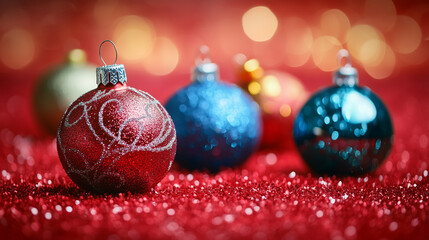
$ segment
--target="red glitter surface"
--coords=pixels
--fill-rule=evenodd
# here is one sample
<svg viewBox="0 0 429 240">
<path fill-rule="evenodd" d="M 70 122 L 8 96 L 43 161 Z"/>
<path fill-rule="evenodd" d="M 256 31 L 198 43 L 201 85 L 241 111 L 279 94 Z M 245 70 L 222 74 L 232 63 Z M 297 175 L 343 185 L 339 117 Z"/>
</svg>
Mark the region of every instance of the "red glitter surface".
<svg viewBox="0 0 429 240">
<path fill-rule="evenodd" d="M 241 168 L 224 170 L 215 175 L 198 172 L 188 172 L 174 167 L 160 183 L 146 194 L 95 195 L 81 190 L 66 175 L 57 156 L 55 140 L 20 134 L 19 127 L 3 127 L 0 131 L 0 146 L 1 170 L 0 233 L 1 239 L 77 239 L 243 239 L 421 239 L 429 237 L 429 221 L 428 130 L 429 98 L 426 92 L 429 83 L 422 81 L 407 82 L 401 79 L 389 84 L 373 84 L 391 111 L 395 125 L 395 143 L 391 154 L 382 166 L 374 173 L 357 177 L 320 177 L 310 173 L 295 150 L 258 152 Z M 13 112 L 3 111 L 3 119 L 13 119 Z M 28 119 L 16 118 L 17 123 L 26 123 Z"/>
</svg>

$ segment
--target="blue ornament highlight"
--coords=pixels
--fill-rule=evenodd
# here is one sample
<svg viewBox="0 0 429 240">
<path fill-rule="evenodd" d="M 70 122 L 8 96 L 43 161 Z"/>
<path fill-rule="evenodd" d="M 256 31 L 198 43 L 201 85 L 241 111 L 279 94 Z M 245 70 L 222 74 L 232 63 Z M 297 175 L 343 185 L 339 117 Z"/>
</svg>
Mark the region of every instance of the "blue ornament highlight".
<svg viewBox="0 0 429 240">
<path fill-rule="evenodd" d="M 261 135 L 261 119 L 258 106 L 248 95 L 235 85 L 217 81 L 218 77 L 217 65 L 213 63 L 200 63 L 195 69 L 193 78 L 194 82 L 179 91 L 168 100 L 165 107 L 172 118 L 176 128 L 177 140 L 177 151 L 175 160 L 183 167 L 193 170 L 201 170 L 206 169 L 213 172 L 218 171 L 224 167 L 233 167 L 242 163 L 257 149 Z"/>
<path fill-rule="evenodd" d="M 357 71 L 348 63 L 334 74 L 334 86 L 326 88 L 314 94 L 302 108 L 295 121 L 293 133 L 298 150 L 310 169 L 319 174 L 338 175 L 358 175 L 374 171 L 384 160 L 390 152 L 393 142 L 393 128 L 391 119 L 387 109 L 383 103 L 370 89 L 357 86 Z"/>
</svg>

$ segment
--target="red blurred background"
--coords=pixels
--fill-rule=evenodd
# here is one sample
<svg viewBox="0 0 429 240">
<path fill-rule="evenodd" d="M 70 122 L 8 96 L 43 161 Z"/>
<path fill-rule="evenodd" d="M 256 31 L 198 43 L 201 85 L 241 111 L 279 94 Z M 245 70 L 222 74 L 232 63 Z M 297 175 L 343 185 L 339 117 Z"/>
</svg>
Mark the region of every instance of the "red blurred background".
<svg viewBox="0 0 429 240">
<path fill-rule="evenodd" d="M 112 239 L 143 236 L 164 239 L 168 237 L 182 239 L 186 237 L 228 239 L 256 238 L 311 239 L 395 239 L 427 239 L 429 220 L 428 169 L 429 159 L 429 94 L 429 5 L 428 1 L 382 0 L 289 1 L 281 0 L 259 1 L 228 0 L 206 1 L 191 0 L 179 1 L 155 0 L 135 1 L 104 0 L 44 1 L 17 0 L 0 2 L 0 164 L 2 175 L 0 186 L 0 237 L 46 239 L 55 237 Z M 215 175 L 198 172 L 188 173 L 174 168 L 156 188 L 147 194 L 112 197 L 98 197 L 79 190 L 66 175 L 58 160 L 55 143 L 36 122 L 31 100 L 36 85 L 47 70 L 62 63 L 70 49 L 81 48 L 87 53 L 89 62 L 98 66 L 102 65 L 98 55 L 99 44 L 106 39 L 114 40 L 118 49 L 118 64 L 125 64 L 129 85 L 144 90 L 163 102 L 180 87 L 188 84 L 199 46 L 204 44 L 210 47 L 212 61 L 219 64 L 221 78 L 229 82 L 238 82 L 241 67 L 236 60 L 236 54 L 241 53 L 258 60 L 263 69 L 292 74 L 298 78 L 310 93 L 331 83 L 332 72 L 337 68 L 336 56 L 339 49 L 348 48 L 360 76 L 360 84 L 372 88 L 386 103 L 394 122 L 395 140 L 392 151 L 385 163 L 374 173 L 358 178 L 322 177 L 311 175 L 294 149 L 281 152 L 264 150 L 255 154 L 242 168 L 227 170 Z M 109 65 L 114 59 L 114 50 L 106 44 L 103 48 L 103 57 Z M 127 213 L 117 214 L 118 207 Z M 269 199 L 258 201 L 261 196 Z"/>
<path fill-rule="evenodd" d="M 393 1 L 389 0 L 371 1 L 225 1 L 199 1 L 195 0 L 179 1 L 156 0 L 134 1 L 101 0 L 97 1 L 1 1 L 0 6 L 0 69 L 1 79 L 0 126 L 7 126 L 16 132 L 34 134 L 41 133 L 33 118 L 30 101 L 33 89 L 41 74 L 53 66 L 61 63 L 69 49 L 80 48 L 86 51 L 89 61 L 97 65 L 101 65 L 98 54 L 99 44 L 106 39 L 114 40 L 118 49 L 118 63 L 125 65 L 130 85 L 149 92 L 163 103 L 175 90 L 189 82 L 190 72 L 199 46 L 204 44 L 210 47 L 212 60 L 220 65 L 221 76 L 225 81 L 236 82 L 238 65 L 233 59 L 238 52 L 257 59 L 265 69 L 273 69 L 288 72 L 298 77 L 311 92 L 331 83 L 331 72 L 337 67 L 336 55 L 339 48 L 347 48 L 351 53 L 354 65 L 358 68 L 362 85 L 370 86 L 385 100 L 391 111 L 395 111 L 389 98 L 398 97 L 389 93 L 392 88 L 406 89 L 408 85 L 415 89 L 427 88 L 425 82 L 428 76 L 429 50 L 429 3 L 422 1 Z M 103 47 L 103 55 L 108 63 L 113 61 L 113 50 Z M 414 95 L 408 91 L 404 95 Z"/>
</svg>

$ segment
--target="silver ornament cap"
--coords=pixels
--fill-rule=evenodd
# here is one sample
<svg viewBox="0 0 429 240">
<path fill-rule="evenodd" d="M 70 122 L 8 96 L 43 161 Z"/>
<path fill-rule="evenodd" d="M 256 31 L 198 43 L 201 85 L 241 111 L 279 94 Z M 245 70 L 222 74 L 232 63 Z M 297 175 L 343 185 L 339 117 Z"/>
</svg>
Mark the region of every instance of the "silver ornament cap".
<svg viewBox="0 0 429 240">
<path fill-rule="evenodd" d="M 108 84 L 115 85 L 119 83 L 123 84 L 127 82 L 127 79 L 125 69 L 123 64 L 116 64 L 117 58 L 117 50 L 115 44 L 110 40 L 104 40 L 100 45 L 99 50 L 99 54 L 100 58 L 104 65 L 105 66 L 98 67 L 96 70 L 96 81 L 97 85 L 103 84 L 105 86 L 110 85 Z M 110 42 L 114 47 L 116 56 L 115 61 L 113 65 L 106 65 L 106 64 L 101 55 L 101 49 L 102 45 L 106 42 Z"/>
<path fill-rule="evenodd" d="M 217 81 L 219 78 L 219 69 L 217 64 L 211 62 L 209 58 L 209 48 L 206 46 L 200 46 L 199 51 L 200 57 L 196 57 L 196 65 L 193 71 L 192 81 L 203 82 L 210 82 Z"/>
<path fill-rule="evenodd" d="M 214 63 L 202 63 L 198 65 L 194 68 L 194 70 L 193 77 L 194 81 L 200 82 L 204 82 L 209 81 L 209 82 L 213 81 L 217 81 L 219 77 L 218 66 Z"/>
<path fill-rule="evenodd" d="M 334 73 L 333 78 L 333 83 L 338 86 L 347 86 L 351 87 L 357 85 L 358 83 L 358 72 L 356 68 L 352 67 L 351 62 L 351 58 L 348 51 L 344 49 L 341 49 L 338 53 L 338 61 L 341 67 Z M 346 61 L 344 65 L 340 64 L 343 60 L 344 58 Z"/>
</svg>

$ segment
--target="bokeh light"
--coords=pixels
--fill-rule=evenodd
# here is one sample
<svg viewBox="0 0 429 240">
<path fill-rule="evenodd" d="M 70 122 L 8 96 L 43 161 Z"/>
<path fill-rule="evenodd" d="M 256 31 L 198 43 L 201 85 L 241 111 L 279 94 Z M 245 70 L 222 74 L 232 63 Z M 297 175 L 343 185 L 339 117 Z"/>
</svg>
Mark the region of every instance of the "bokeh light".
<svg viewBox="0 0 429 240">
<path fill-rule="evenodd" d="M 399 53 L 406 54 L 410 53 L 416 50 L 419 46 L 421 42 L 422 38 L 422 32 L 420 28 L 418 23 L 413 19 L 407 16 L 399 15 L 396 20 L 395 24 L 389 34 L 391 45 L 394 51 Z"/>
<path fill-rule="evenodd" d="M 281 116 L 287 118 L 285 117 L 289 117 L 291 115 L 292 111 L 291 106 L 288 104 L 283 104 L 280 108 L 280 110 L 279 111 Z"/>
<path fill-rule="evenodd" d="M 52 4 L 51 9 L 58 8 L 35 23 L 30 22 L 41 14 L 27 10 L 25 6 L 12 6 L 4 11 L 0 23 L 0 39 L 2 43 L 0 55 L 0 64 L 7 69 L 21 69 L 33 63 L 53 61 L 61 52 L 75 48 L 81 48 L 88 50 L 104 39 L 112 39 L 118 48 L 118 62 L 122 62 L 133 69 L 144 68 L 151 74 L 164 75 L 168 72 L 187 73 L 189 69 L 186 64 L 174 63 L 174 59 L 180 55 L 180 62 L 189 62 L 193 59 L 195 46 L 209 44 L 221 61 L 228 61 L 233 54 L 242 52 L 253 58 L 257 58 L 266 69 L 297 68 L 292 70 L 297 72 L 311 70 L 315 67 L 324 71 L 333 71 L 338 67 L 336 61 L 336 51 L 342 47 L 347 48 L 356 63 L 371 70 L 387 62 L 386 48 L 392 49 L 395 56 L 395 67 L 405 70 L 412 65 L 428 64 L 429 58 L 428 50 L 429 46 L 429 4 L 423 2 L 406 4 L 392 0 L 365 0 L 359 3 L 350 1 L 342 4 L 320 4 L 320 6 L 303 6 L 291 4 L 273 3 L 233 4 L 227 8 L 223 5 L 218 8 L 223 10 L 221 16 L 215 11 L 208 13 L 200 21 L 189 23 L 195 16 L 191 15 L 187 16 L 186 7 L 181 5 L 179 10 L 174 16 L 178 21 L 172 22 L 164 18 L 163 9 L 154 9 L 170 5 L 166 3 L 150 3 L 147 7 L 154 11 L 135 11 L 140 4 L 122 4 L 117 0 L 96 0 L 93 4 L 85 5 L 82 18 L 71 20 L 70 14 L 75 14 L 80 5 L 72 3 L 64 3 Z M 170 41 L 174 46 L 172 62 L 158 65 L 171 65 L 169 70 L 158 70 L 148 61 L 160 51 L 157 42 L 158 36 L 168 36 Z M 103 48 L 102 53 L 108 65 L 113 62 L 115 51 L 109 46 Z M 262 77 L 263 71 L 249 71 L 253 77 Z M 82 31 L 79 26 L 88 22 L 88 30 Z M 97 59 L 96 52 L 89 55 L 89 59 Z M 186 16 L 186 20 L 176 18 Z M 92 37 L 86 40 L 90 32 Z M 310 10 L 315 14 L 307 14 Z M 236 35 L 241 31 L 245 34 Z"/>
<path fill-rule="evenodd" d="M 323 71 L 331 72 L 338 68 L 337 58 L 337 54 L 340 49 L 342 49 L 342 45 L 339 40 L 332 36 L 322 36 L 315 39 L 313 44 L 312 55 L 313 61 L 316 66 Z"/>
<path fill-rule="evenodd" d="M 367 73 L 372 77 L 376 79 L 383 79 L 388 77 L 391 75 L 395 68 L 396 62 L 396 58 L 394 53 L 390 46 L 386 45 L 385 46 L 385 53 L 380 63 L 376 66 L 370 66 L 364 65 L 364 67 Z"/>
<path fill-rule="evenodd" d="M 379 31 L 375 28 L 369 25 L 362 24 L 354 26 L 347 32 L 346 39 L 346 43 L 351 55 L 363 64 L 369 66 L 373 66 L 377 65 L 383 57 L 384 51 L 384 38 Z"/>
<path fill-rule="evenodd" d="M 311 56 L 311 51 L 308 52 L 303 54 L 298 54 L 294 55 L 290 54 L 286 56 L 284 62 L 287 66 L 292 67 L 300 67 L 307 63 Z"/>
<path fill-rule="evenodd" d="M 119 8 L 124 5 L 120 5 L 118 0 L 98 0 L 94 5 L 93 13 L 94 15 L 95 20 L 96 20 L 100 23 L 105 23 L 103 22 L 109 23 L 114 15 L 119 13 L 118 12 L 118 8 Z"/>
<path fill-rule="evenodd" d="M 86 52 L 81 49 L 74 49 L 70 51 L 67 57 L 67 60 L 72 63 L 85 63 L 87 59 Z"/>
<path fill-rule="evenodd" d="M 271 75 L 266 75 L 268 76 L 264 76 L 261 81 L 262 87 L 262 93 L 268 96 L 272 97 L 276 97 L 280 95 L 282 91 L 282 89 L 278 79 L 275 76 Z"/>
<path fill-rule="evenodd" d="M 257 81 L 254 81 L 250 82 L 248 86 L 248 90 L 251 95 L 256 95 L 260 93 L 261 91 L 261 86 Z"/>
<path fill-rule="evenodd" d="M 381 62 L 383 59 L 385 55 L 386 43 L 383 41 L 379 39 L 372 39 L 363 43 L 357 56 L 358 60 L 365 66 L 378 66 Z"/>
<path fill-rule="evenodd" d="M 262 63 L 263 63 L 264 68 L 276 68 L 282 66 L 284 63 L 285 55 L 281 48 L 282 48 L 281 41 L 276 41 L 278 42 L 266 42 L 257 44 L 253 44 L 251 47 L 251 52 L 250 54 L 256 58 Z M 280 39 L 275 39 L 278 40 Z"/>
<path fill-rule="evenodd" d="M 272 11 L 268 8 L 264 6 L 259 6 L 249 9 L 242 17 L 242 23 L 243 29 L 246 35 L 252 40 L 258 42 L 262 42 L 270 40 L 276 32 L 278 26 L 278 22 L 277 18 Z"/>
<path fill-rule="evenodd" d="M 154 75 L 166 75 L 172 72 L 176 68 L 179 61 L 179 52 L 175 44 L 169 39 L 165 37 L 157 37 L 153 50 L 147 58 L 147 59 L 143 61 L 143 66 L 146 71 Z"/>
<path fill-rule="evenodd" d="M 155 31 L 150 21 L 144 18 L 132 15 L 124 17 L 120 19 L 114 31 L 114 40 L 120 50 L 118 52 L 119 56 L 127 60 L 133 61 L 137 60 L 141 60 L 148 56 L 151 52 L 153 48 L 155 39 L 156 38 Z"/>
<path fill-rule="evenodd" d="M 287 66 L 294 67 L 298 67 L 304 65 L 308 60 L 311 55 L 311 51 L 313 42 L 313 36 L 312 31 L 310 27 L 303 19 L 295 17 L 290 17 L 285 20 L 283 24 L 285 31 L 284 41 L 285 49 L 285 62 Z"/>
<path fill-rule="evenodd" d="M 402 63 L 409 65 L 414 65 L 416 66 L 422 64 L 429 59 L 429 41 L 425 41 L 427 42 L 422 42 L 425 44 L 420 44 L 420 46 L 413 52 L 409 54 L 403 55 L 401 57 Z"/>
<path fill-rule="evenodd" d="M 364 7 L 364 14 L 368 22 L 376 27 L 381 30 L 386 31 L 390 30 L 393 26 L 395 22 L 397 13 L 396 8 L 392 0 L 366 0 Z"/>
<path fill-rule="evenodd" d="M 248 60 L 243 64 L 244 70 L 250 74 L 253 80 L 254 79 L 258 79 L 262 77 L 264 73 L 264 71 L 260 66 L 259 61 L 256 59 L 252 59 Z"/>
<path fill-rule="evenodd" d="M 345 37 L 347 32 L 350 28 L 351 27 L 349 19 L 345 13 L 338 9 L 331 9 L 324 12 L 321 17 L 320 24 L 321 30 L 323 35 L 327 35 L 332 36 L 336 38 L 341 42 L 344 43 L 345 41 Z"/>
<path fill-rule="evenodd" d="M 245 62 L 243 68 L 244 66 L 245 71 L 250 72 L 252 72 L 256 70 L 260 67 L 259 61 L 255 59 L 251 59 Z"/>
<path fill-rule="evenodd" d="M 202 28 L 200 33 L 196 36 L 206 36 L 216 40 L 216 44 L 220 47 L 218 51 L 222 51 L 223 54 L 229 54 L 237 52 L 245 52 L 249 48 L 249 42 L 247 37 L 243 34 L 236 34 L 242 32 L 241 19 L 241 15 L 240 14 L 227 17 L 226 16 L 216 20 L 210 28 Z M 204 41 L 198 45 L 209 43 Z M 246 41 L 248 44 L 242 44 Z M 236 24 L 230 24 L 234 22 Z"/>
<path fill-rule="evenodd" d="M 33 37 L 28 31 L 21 29 L 12 29 L 4 34 L 1 39 L 0 44 L 0 54 L 1 60 L 3 64 L 12 69 L 20 69 L 24 67 L 30 63 L 33 59 L 35 54 L 35 45 Z"/>
</svg>

